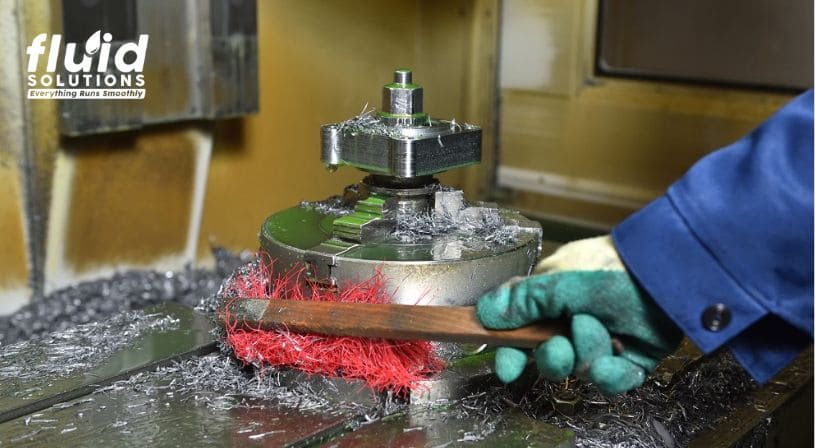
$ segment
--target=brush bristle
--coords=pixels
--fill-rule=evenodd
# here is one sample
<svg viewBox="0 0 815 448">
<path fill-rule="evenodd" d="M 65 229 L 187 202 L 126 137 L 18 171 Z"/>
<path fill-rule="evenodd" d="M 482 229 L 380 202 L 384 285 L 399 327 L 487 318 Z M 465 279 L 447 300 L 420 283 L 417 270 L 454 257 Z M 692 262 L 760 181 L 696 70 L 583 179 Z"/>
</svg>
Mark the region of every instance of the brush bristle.
<svg viewBox="0 0 815 448">
<path fill-rule="evenodd" d="M 269 331 L 233 326 L 225 328 L 225 341 L 233 350 L 236 357 L 242 361 L 259 367 L 266 366 L 292 367 L 307 373 L 362 380 L 373 390 L 379 392 L 389 390 L 399 395 L 405 395 L 421 381 L 442 370 L 445 364 L 434 352 L 432 344 L 426 341 L 398 341 L 349 337 L 337 337 L 312 334 L 300 334 L 282 330 Z M 379 273 L 360 283 L 341 286 L 340 290 L 321 288 L 307 280 L 304 268 L 297 268 L 281 273 L 274 272 L 274 262 L 260 261 L 244 267 L 229 279 L 222 290 L 223 296 L 228 303 L 230 298 L 247 297 L 277 299 L 364 303 L 389 303 L 390 297 L 384 286 L 384 277 Z"/>
</svg>

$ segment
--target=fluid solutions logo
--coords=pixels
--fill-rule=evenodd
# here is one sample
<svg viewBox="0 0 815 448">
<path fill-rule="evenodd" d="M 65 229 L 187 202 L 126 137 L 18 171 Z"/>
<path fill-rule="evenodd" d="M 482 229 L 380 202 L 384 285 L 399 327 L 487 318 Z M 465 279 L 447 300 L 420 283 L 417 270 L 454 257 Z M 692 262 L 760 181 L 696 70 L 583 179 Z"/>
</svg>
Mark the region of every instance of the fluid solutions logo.
<svg viewBox="0 0 815 448">
<path fill-rule="evenodd" d="M 36 35 L 26 50 L 28 57 L 27 73 L 27 99 L 143 99 L 146 94 L 143 71 L 149 37 L 146 33 L 140 35 L 137 42 L 124 42 L 113 52 L 111 43 L 114 36 L 98 30 L 89 37 L 84 44 L 84 51 L 77 52 L 78 44 L 71 42 L 64 45 L 64 53 L 60 59 L 62 35 L 56 34 L 49 37 L 45 33 Z M 45 72 L 38 72 L 41 56 L 45 55 L 47 49 Z"/>
</svg>

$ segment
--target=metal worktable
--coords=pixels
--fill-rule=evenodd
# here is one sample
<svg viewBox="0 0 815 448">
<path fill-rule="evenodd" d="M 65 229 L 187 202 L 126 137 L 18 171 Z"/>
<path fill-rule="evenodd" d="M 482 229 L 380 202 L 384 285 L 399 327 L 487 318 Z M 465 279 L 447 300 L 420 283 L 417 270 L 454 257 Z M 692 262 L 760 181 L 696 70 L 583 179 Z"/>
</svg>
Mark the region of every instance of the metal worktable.
<svg viewBox="0 0 815 448">
<path fill-rule="evenodd" d="M 221 446 L 225 445 L 294 446 L 529 446 L 552 447 L 589 446 L 686 446 L 760 446 L 779 437 L 788 442 L 811 436 L 812 354 L 810 349 L 772 383 L 759 388 L 724 354 L 705 360 L 689 345 L 663 363 L 650 381 L 636 393 L 610 400 L 598 395 L 589 384 L 573 383 L 566 385 L 540 381 L 531 374 L 509 387 L 498 384 L 490 370 L 490 352 L 457 359 L 439 378 L 431 379 L 407 402 L 373 394 L 361 384 L 288 371 L 268 371 L 258 377 L 218 351 L 208 318 L 184 306 L 168 303 L 143 311 L 130 311 L 103 321 L 0 347 L 0 441 L 2 446 Z M 809 430 L 794 432 L 796 423 Z"/>
</svg>

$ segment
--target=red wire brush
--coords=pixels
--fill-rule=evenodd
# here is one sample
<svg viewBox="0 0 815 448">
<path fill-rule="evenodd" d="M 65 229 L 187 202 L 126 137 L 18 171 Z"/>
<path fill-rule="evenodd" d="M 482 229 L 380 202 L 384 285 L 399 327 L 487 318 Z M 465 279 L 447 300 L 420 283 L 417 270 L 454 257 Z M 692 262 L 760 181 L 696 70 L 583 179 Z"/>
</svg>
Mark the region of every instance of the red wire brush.
<svg viewBox="0 0 815 448">
<path fill-rule="evenodd" d="M 446 365 L 434 352 L 432 343 L 425 341 L 397 341 L 384 339 L 332 336 L 292 332 L 285 328 L 266 330 L 237 324 L 226 316 L 225 341 L 239 360 L 260 368 L 267 366 L 295 368 L 307 373 L 362 380 L 373 390 L 378 392 L 389 390 L 404 397 L 417 383 L 442 370 Z M 385 289 L 383 276 L 379 273 L 360 283 L 343 285 L 338 289 L 323 288 L 306 278 L 304 268 L 298 268 L 276 273 L 273 262 L 259 260 L 241 267 L 224 284 L 219 295 L 228 304 L 230 300 L 248 297 L 276 300 L 319 301 L 353 303 L 390 303 L 390 294 Z"/>
</svg>

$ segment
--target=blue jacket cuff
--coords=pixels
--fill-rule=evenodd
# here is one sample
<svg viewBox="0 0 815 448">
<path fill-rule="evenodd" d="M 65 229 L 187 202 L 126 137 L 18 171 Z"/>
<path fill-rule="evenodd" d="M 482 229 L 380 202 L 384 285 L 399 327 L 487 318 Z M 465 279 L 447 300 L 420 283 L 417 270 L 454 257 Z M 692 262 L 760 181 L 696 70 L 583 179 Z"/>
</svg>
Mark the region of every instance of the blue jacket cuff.
<svg viewBox="0 0 815 448">
<path fill-rule="evenodd" d="M 759 384 L 768 381 L 784 367 L 797 357 L 801 351 L 811 344 L 811 339 L 810 335 L 790 325 L 778 316 L 770 314 L 736 337 L 727 345 L 736 359 Z"/>
<path fill-rule="evenodd" d="M 630 273 L 695 344 L 707 354 L 726 343 L 769 313 L 740 286 L 691 230 L 671 200 L 670 193 L 653 202 L 630 217 L 613 230 L 612 235 L 616 248 Z M 715 331 L 710 330 L 703 321 L 704 311 L 715 304 L 723 304 L 732 316 L 729 323 Z"/>
</svg>

